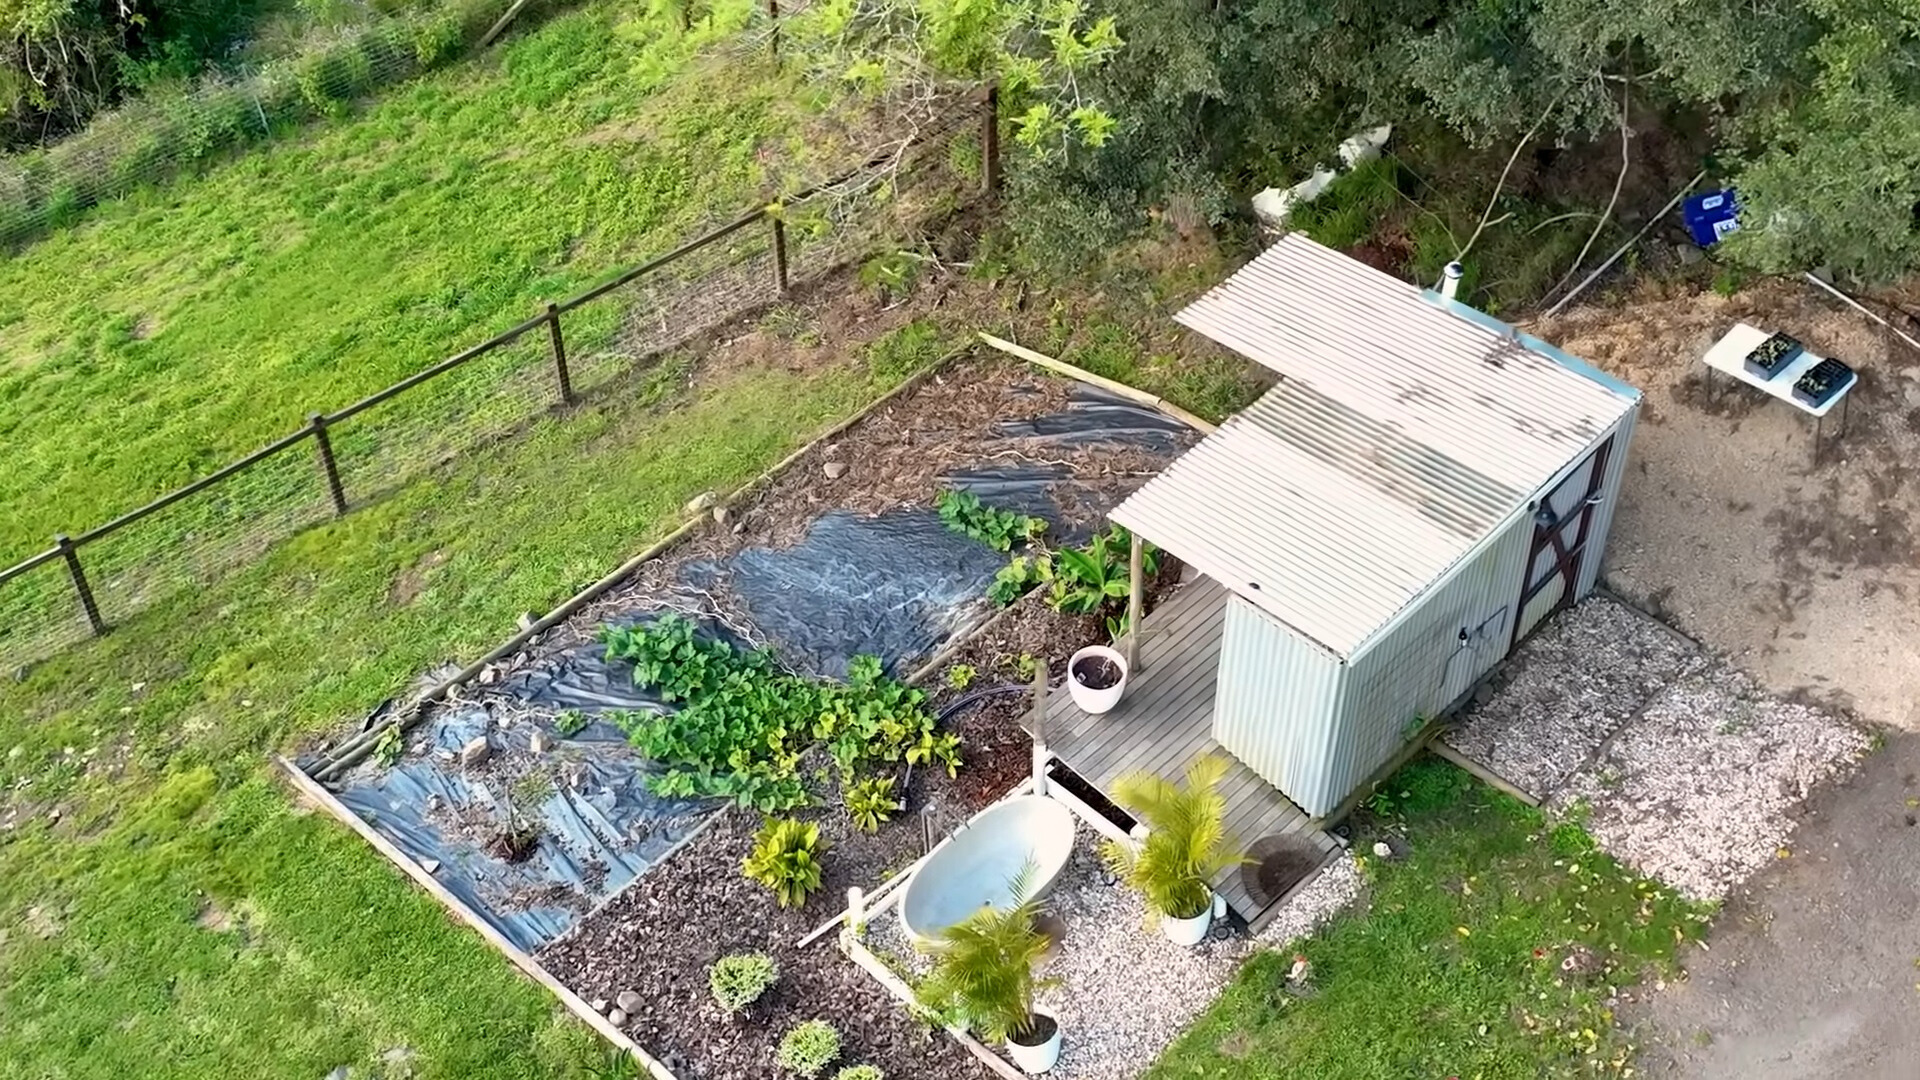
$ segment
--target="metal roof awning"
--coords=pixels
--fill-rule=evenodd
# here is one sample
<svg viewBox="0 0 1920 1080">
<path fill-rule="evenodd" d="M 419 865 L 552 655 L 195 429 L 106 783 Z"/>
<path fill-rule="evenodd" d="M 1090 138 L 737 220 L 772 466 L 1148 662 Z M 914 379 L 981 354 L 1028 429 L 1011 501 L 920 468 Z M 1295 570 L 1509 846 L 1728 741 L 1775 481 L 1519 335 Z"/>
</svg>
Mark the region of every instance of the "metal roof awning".
<svg viewBox="0 0 1920 1080">
<path fill-rule="evenodd" d="M 1280 383 L 1134 494 L 1111 514 L 1112 519 L 1166 549 L 1336 655 L 1347 657 L 1513 514 L 1635 405 L 1637 392 L 1475 311 L 1449 303 L 1294 233 L 1180 314 L 1177 320 L 1282 375 Z"/>
</svg>

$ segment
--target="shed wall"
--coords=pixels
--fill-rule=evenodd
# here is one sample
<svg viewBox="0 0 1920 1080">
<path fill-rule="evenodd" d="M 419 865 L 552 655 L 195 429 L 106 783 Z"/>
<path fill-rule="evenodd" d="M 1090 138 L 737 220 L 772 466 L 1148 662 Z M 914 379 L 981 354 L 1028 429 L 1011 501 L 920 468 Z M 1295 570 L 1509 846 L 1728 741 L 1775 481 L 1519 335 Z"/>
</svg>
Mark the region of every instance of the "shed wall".
<svg viewBox="0 0 1920 1080">
<path fill-rule="evenodd" d="M 1215 742 L 1310 813 L 1314 813 L 1301 796 L 1318 789 L 1313 767 L 1330 753 L 1346 667 L 1339 659 L 1236 595 L 1226 604 L 1213 725 Z"/>
<path fill-rule="evenodd" d="M 1297 794 L 1287 791 L 1312 816 L 1329 814 L 1403 747 L 1421 719 L 1436 717 L 1506 656 L 1532 532 L 1531 515 L 1523 511 L 1512 516 L 1443 579 L 1384 628 L 1346 667 L 1346 686 L 1319 759 L 1302 765 L 1315 782 Z"/>
</svg>

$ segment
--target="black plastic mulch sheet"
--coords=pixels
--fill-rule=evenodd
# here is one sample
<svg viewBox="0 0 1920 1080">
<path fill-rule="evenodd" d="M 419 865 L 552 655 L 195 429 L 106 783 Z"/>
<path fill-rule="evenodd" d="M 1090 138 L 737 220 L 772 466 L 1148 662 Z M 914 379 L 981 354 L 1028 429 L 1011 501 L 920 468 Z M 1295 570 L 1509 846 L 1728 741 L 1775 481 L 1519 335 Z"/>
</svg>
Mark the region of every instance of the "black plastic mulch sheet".
<svg viewBox="0 0 1920 1080">
<path fill-rule="evenodd" d="M 434 715 L 427 728 L 433 751 L 388 769 L 361 769 L 338 798 L 423 866 L 438 862 L 433 876 L 461 901 L 521 949 L 531 952 L 557 936 L 588 910 L 626 886 L 703 820 L 713 807 L 704 801 L 661 798 L 645 788 L 649 763 L 636 757 L 619 731 L 599 721 L 569 740 L 558 738 L 548 757 L 579 778 L 579 790 L 557 783 L 539 806 L 517 806 L 521 817 L 536 824 L 542 834 L 535 851 L 520 863 L 508 863 L 487 853 L 485 831 L 508 820 L 503 800 L 514 798 L 506 782 L 469 774 L 440 752 L 454 753 L 485 732 L 496 755 L 525 751 L 535 722 L 523 721 L 505 732 L 489 729 L 487 710 L 471 706 Z M 472 838 L 437 824 L 452 815 L 482 823 L 482 834 Z"/>
<path fill-rule="evenodd" d="M 608 658 L 598 642 L 586 642 L 539 659 L 489 687 L 489 692 L 536 708 L 541 716 L 520 719 L 504 732 L 490 723 L 486 706 L 468 705 L 435 713 L 426 730 L 432 749 L 388 769 L 366 764 L 353 772 L 340 799 L 416 861 L 438 863 L 435 876 L 465 904 L 523 950 L 535 951 L 657 861 L 713 810 L 710 802 L 661 798 L 646 788 L 650 764 L 637 758 L 617 728 L 599 718 L 570 739 L 557 735 L 549 713 L 576 709 L 591 718 L 611 710 L 664 710 L 670 707 L 633 685 L 631 664 Z M 932 510 L 908 509 L 867 517 L 834 510 L 814 521 L 801 541 L 788 549 L 747 549 L 720 563 L 695 563 L 682 570 L 688 584 L 707 589 L 723 581 L 747 615 L 753 640 L 772 643 L 785 661 L 810 674 L 841 678 L 855 655 L 877 655 L 889 669 L 935 650 L 986 611 L 985 590 L 1008 557 L 947 529 Z M 1065 465 L 1010 462 L 993 454 L 1020 440 L 1132 448 L 1171 460 L 1193 435 L 1189 428 L 1156 412 L 1099 390 L 1075 386 L 1062 413 L 995 424 L 981 442 L 980 463 L 944 478 L 992 505 L 1046 517 L 1056 524 L 1056 541 L 1082 542 L 1097 522 L 1061 526 L 1069 509 L 1105 506 L 1114 498 L 1080 484 Z M 517 808 L 544 833 L 533 855 L 513 865 L 486 853 L 487 831 L 507 821 L 505 781 L 489 779 L 488 768 L 470 777 L 456 759 L 461 746 L 485 733 L 496 757 L 525 753 L 535 725 L 555 738 L 548 759 L 580 784 L 559 783 L 541 806 Z M 441 829 L 455 807 L 469 829 Z M 701 632 L 742 643 L 723 629 L 704 623 Z M 655 612 L 623 615 L 622 624 L 650 620 Z"/>
</svg>

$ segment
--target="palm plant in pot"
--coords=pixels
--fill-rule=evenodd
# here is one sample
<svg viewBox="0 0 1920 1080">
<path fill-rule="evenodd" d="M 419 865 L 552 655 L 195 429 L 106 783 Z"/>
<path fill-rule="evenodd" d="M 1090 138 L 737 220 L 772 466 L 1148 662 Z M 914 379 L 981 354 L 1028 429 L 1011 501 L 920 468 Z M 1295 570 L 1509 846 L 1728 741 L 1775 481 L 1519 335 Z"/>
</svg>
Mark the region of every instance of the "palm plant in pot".
<svg viewBox="0 0 1920 1080">
<path fill-rule="evenodd" d="M 918 987 L 919 1002 L 946 1022 L 969 1030 L 990 1041 L 1004 1041 L 1014 1062 L 1028 1073 L 1044 1073 L 1055 1065 L 1061 1052 L 1062 1032 L 1056 1019 L 1035 1009 L 1035 993 L 1053 983 L 1035 977 L 1034 966 L 1048 948 L 1049 940 L 1036 926 L 1039 902 L 1031 899 L 1013 907 L 986 907 L 950 929 L 930 949 L 934 960 L 931 972 Z M 1029 896 L 1035 868 L 1029 864 L 1010 883 L 1010 896 Z"/>
<path fill-rule="evenodd" d="M 1181 945 L 1196 945 L 1205 938 L 1213 917 L 1214 899 L 1209 883 L 1218 873 L 1244 860 L 1241 849 L 1225 830 L 1225 800 L 1218 790 L 1230 763 L 1218 754 L 1204 754 L 1189 762 L 1182 785 L 1142 771 L 1123 776 L 1113 785 L 1113 799 L 1148 827 L 1146 837 L 1134 843 L 1106 842 L 1102 852 L 1113 873 L 1143 895 L 1168 938 Z"/>
</svg>

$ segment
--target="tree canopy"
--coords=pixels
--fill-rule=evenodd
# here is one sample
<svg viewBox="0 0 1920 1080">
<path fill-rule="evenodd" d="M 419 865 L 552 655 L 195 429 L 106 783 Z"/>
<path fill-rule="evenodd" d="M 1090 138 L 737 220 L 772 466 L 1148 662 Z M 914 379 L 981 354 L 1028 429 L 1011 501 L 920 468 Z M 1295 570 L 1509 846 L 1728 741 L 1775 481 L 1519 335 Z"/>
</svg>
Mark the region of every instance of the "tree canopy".
<svg viewBox="0 0 1920 1080">
<path fill-rule="evenodd" d="M 1920 200 L 1920 0 L 1169 0 L 1149 4 L 1102 0 L 831 0 L 823 6 L 885 13 L 859 42 L 864 78 L 902 80 L 930 73 L 1008 76 L 1025 93 L 1014 123 L 1051 156 L 1042 195 L 1064 186 L 1137 207 L 1177 191 L 1213 208 L 1252 188 L 1300 176 L 1344 134 L 1373 123 L 1442 123 L 1469 146 L 1505 146 L 1524 139 L 1562 145 L 1620 137 L 1619 131 L 1684 115 L 1710 133 L 1716 175 L 1740 190 L 1745 228 L 1729 249 L 1765 270 L 1821 265 L 1875 279 L 1920 263 L 1914 216 Z"/>
</svg>

